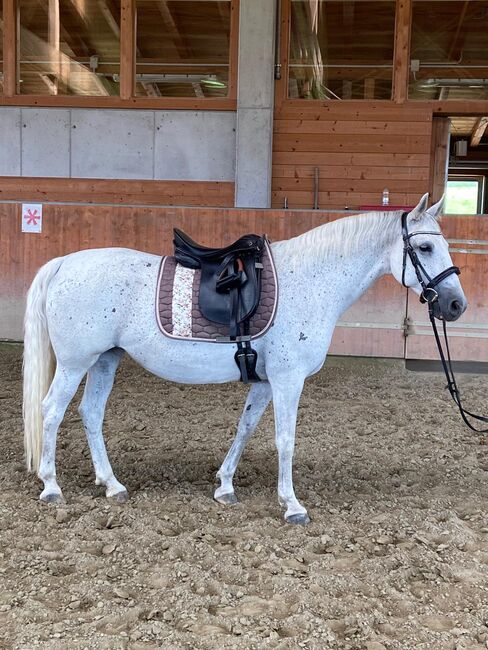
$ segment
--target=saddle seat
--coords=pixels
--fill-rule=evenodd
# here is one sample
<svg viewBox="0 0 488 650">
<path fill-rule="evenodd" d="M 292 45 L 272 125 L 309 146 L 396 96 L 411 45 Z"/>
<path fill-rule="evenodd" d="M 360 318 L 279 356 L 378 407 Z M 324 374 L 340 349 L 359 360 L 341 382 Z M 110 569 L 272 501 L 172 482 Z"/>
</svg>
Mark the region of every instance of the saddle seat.
<svg viewBox="0 0 488 650">
<path fill-rule="evenodd" d="M 258 307 L 261 293 L 261 272 L 263 267 L 261 261 L 267 237 L 253 234 L 245 235 L 230 245 L 222 248 L 211 248 L 199 245 L 179 229 L 174 229 L 175 260 L 181 265 L 193 269 L 201 269 L 201 280 L 199 296 L 199 306 L 202 313 L 208 320 L 229 326 L 229 340 L 236 342 L 238 348 L 235 358 L 241 372 L 241 380 L 246 383 L 260 380 L 255 371 L 257 355 L 249 343 L 249 321 Z"/>
<path fill-rule="evenodd" d="M 264 238 L 253 234 L 243 236 L 227 247 L 219 248 L 211 248 L 199 244 L 192 239 L 185 233 L 176 228 L 174 230 L 174 239 L 175 249 L 181 255 L 189 255 L 188 264 L 189 268 L 200 268 L 200 266 L 191 267 L 192 260 L 207 260 L 217 258 L 223 258 L 229 254 L 234 254 L 240 252 L 248 252 L 252 249 L 257 249 L 261 250 L 264 246 Z"/>
</svg>

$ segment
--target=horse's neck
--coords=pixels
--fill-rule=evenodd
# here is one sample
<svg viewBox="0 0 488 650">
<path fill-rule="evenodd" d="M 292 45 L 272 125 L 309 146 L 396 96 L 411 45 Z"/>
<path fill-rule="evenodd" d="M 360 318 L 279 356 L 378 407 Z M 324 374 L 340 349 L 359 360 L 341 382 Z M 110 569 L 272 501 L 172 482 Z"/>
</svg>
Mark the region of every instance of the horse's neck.
<svg viewBox="0 0 488 650">
<path fill-rule="evenodd" d="M 368 250 L 358 254 L 352 255 L 343 260 L 331 259 L 323 264 L 323 277 L 325 282 L 333 274 L 336 291 L 335 302 L 338 316 L 346 310 L 357 300 L 383 275 L 389 271 L 387 257 L 383 251 Z"/>
<path fill-rule="evenodd" d="M 294 277 L 294 284 L 309 295 L 312 291 L 328 297 L 323 306 L 326 311 L 333 309 L 339 315 L 351 305 L 380 277 L 390 271 L 389 256 L 392 240 L 391 222 L 385 221 L 385 228 L 379 228 L 376 235 L 364 234 L 364 228 L 347 229 L 340 230 L 341 225 L 323 226 L 287 242 L 279 242 L 276 251 L 285 270 L 288 264 Z M 363 220 L 362 226 L 375 223 L 368 216 L 357 218 Z"/>
</svg>

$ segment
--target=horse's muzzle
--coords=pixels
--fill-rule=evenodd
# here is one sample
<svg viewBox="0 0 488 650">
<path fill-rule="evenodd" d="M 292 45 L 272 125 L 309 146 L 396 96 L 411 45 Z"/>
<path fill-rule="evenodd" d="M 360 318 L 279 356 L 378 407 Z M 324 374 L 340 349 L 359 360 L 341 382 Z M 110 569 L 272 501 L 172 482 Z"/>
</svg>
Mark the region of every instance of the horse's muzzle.
<svg viewBox="0 0 488 650">
<path fill-rule="evenodd" d="M 455 295 L 455 296 L 451 295 L 439 295 L 439 299 L 433 304 L 434 314 L 435 318 L 441 318 L 449 322 L 455 321 L 463 314 L 467 307 L 467 302 L 464 296 Z"/>
</svg>

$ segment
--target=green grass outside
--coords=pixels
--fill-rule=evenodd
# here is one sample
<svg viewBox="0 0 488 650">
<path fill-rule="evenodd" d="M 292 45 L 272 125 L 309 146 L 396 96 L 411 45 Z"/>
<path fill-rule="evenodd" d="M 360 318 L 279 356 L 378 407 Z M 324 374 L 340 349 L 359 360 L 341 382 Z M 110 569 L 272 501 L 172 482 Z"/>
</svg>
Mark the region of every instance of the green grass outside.
<svg viewBox="0 0 488 650">
<path fill-rule="evenodd" d="M 447 184 L 444 212 L 447 214 L 478 214 L 478 192 L 481 190 L 478 181 L 462 180 L 457 181 L 451 180 Z"/>
</svg>

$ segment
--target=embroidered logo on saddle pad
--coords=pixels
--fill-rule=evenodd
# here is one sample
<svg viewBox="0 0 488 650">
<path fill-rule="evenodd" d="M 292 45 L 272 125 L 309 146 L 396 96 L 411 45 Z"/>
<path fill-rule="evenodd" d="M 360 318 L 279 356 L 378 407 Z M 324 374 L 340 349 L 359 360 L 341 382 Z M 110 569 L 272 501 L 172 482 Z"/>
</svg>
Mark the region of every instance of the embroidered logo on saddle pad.
<svg viewBox="0 0 488 650">
<path fill-rule="evenodd" d="M 163 334 L 172 338 L 212 342 L 236 342 L 229 340 L 229 327 L 210 321 L 203 316 L 199 306 L 199 294 L 201 275 L 201 270 L 188 268 L 177 263 L 174 257 L 166 256 L 161 260 L 156 293 L 156 316 L 159 327 Z M 271 251 L 267 241 L 261 261 L 263 268 L 261 274 L 261 293 L 258 307 L 250 319 L 249 332 L 251 340 L 263 335 L 272 325 L 277 308 L 278 292 L 276 273 Z"/>
</svg>

